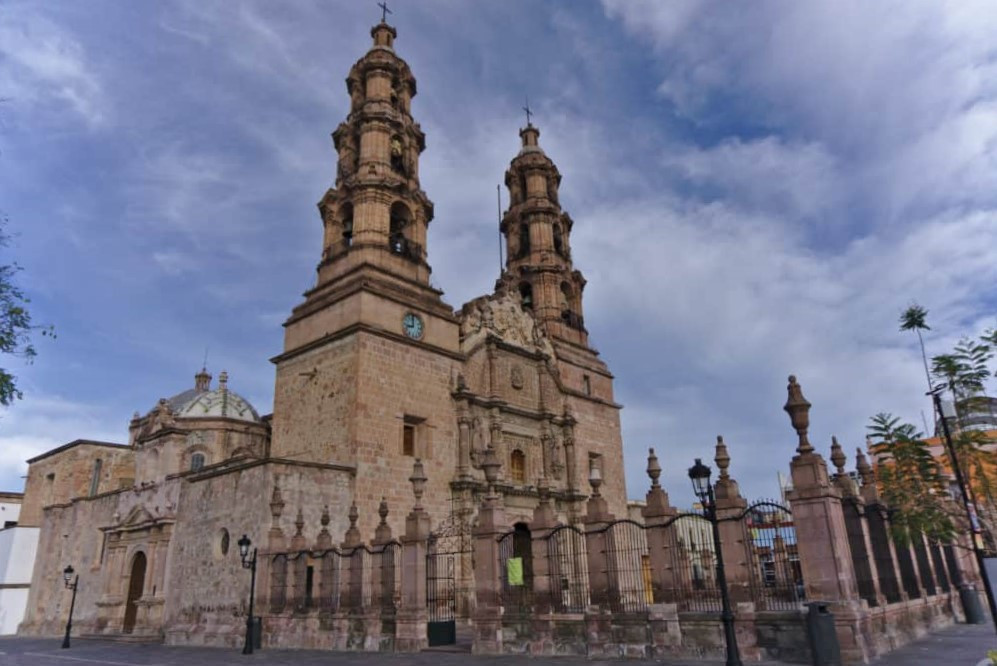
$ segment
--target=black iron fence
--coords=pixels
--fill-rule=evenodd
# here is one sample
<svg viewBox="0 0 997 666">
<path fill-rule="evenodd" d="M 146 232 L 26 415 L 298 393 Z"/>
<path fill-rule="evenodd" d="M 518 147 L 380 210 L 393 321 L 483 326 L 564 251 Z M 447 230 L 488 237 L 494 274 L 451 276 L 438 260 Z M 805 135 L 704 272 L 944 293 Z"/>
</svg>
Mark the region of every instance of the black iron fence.
<svg viewBox="0 0 997 666">
<path fill-rule="evenodd" d="M 288 610 L 299 612 L 315 609 L 332 612 L 340 610 L 368 608 L 374 606 L 389 612 L 395 609 L 400 588 L 400 542 L 391 541 L 377 546 L 362 545 L 346 549 L 335 548 L 315 551 L 306 550 L 272 555 L 270 559 L 270 594 L 269 603 L 271 612 L 277 613 Z"/>
</svg>

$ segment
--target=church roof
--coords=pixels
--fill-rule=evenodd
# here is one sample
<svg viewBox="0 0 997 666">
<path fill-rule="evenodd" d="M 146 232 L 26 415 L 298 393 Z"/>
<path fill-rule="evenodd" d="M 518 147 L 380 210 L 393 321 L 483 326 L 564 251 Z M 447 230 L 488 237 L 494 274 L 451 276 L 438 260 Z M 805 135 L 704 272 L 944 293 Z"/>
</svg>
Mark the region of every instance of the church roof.
<svg viewBox="0 0 997 666">
<path fill-rule="evenodd" d="M 244 398 L 227 387 L 227 374 L 223 371 L 219 378 L 219 387 L 213 390 L 199 391 L 188 401 L 175 411 L 177 417 L 183 418 L 225 417 L 253 422 L 259 422 L 260 418 L 254 407 Z"/>
<path fill-rule="evenodd" d="M 215 389 L 210 388 L 210 375 L 203 369 L 195 378 L 195 386 L 166 399 L 166 403 L 172 413 L 181 418 L 207 418 L 216 417 L 231 418 L 253 422 L 259 422 L 260 418 L 254 407 L 243 397 L 227 387 L 228 375 L 223 371 L 219 377 L 219 386 Z"/>
</svg>

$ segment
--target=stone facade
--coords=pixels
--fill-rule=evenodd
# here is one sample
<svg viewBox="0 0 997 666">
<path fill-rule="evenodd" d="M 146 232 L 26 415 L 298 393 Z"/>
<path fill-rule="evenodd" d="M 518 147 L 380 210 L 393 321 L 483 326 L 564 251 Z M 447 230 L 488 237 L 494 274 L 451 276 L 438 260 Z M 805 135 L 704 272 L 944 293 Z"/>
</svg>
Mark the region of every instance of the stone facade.
<svg viewBox="0 0 997 666">
<path fill-rule="evenodd" d="M 626 514 L 619 408 L 613 398 L 613 376 L 589 343 L 582 316 L 583 277 L 570 260 L 571 218 L 559 207 L 560 172 L 539 146 L 539 130 L 530 123 L 520 132 L 522 147 L 505 176 L 511 203 L 501 222 L 509 257 L 493 292 L 454 310 L 431 284 L 426 233 L 435 211 L 417 176 L 426 138 L 411 113 L 417 80 L 394 49 L 395 30 L 383 22 L 372 29 L 373 46 L 348 72 L 351 112 L 333 134 L 338 160 L 335 183 L 317 204 L 324 231 L 316 282 L 285 323 L 284 349 L 275 358 L 274 412 L 264 417 L 229 387 L 223 372 L 215 389 L 203 368 L 190 388 L 132 418 L 127 445 L 77 440 L 30 461 L 21 523 L 41 528 L 24 634 L 54 634 L 61 630 L 70 596 L 59 581 L 69 563 L 81 575 L 74 625 L 83 634 L 230 646 L 242 639 L 248 582 L 235 542 L 245 533 L 260 550 L 256 600 L 268 645 L 345 647 L 365 621 L 312 605 L 312 590 L 326 594 L 340 574 L 367 572 L 333 545 L 354 547 L 371 537 L 383 548 L 402 547 L 389 536 L 399 535 L 414 566 L 425 568 L 426 541 L 441 525 L 469 544 L 486 490 L 485 460 L 495 460 L 498 473 L 491 487 L 502 494 L 509 524 L 531 523 L 542 491 L 556 520 L 581 524 L 590 476 L 609 479 L 604 495 L 608 512 Z M 416 648 L 425 642 L 425 580 L 421 589 L 406 592 L 397 616 L 398 645 Z M 469 551 L 460 560 L 461 613 L 468 617 L 476 606 Z M 412 511 L 412 468 L 425 469 L 417 509 Z M 346 626 L 335 641 L 326 632 Z M 368 637 L 361 646 L 382 645 Z"/>
</svg>

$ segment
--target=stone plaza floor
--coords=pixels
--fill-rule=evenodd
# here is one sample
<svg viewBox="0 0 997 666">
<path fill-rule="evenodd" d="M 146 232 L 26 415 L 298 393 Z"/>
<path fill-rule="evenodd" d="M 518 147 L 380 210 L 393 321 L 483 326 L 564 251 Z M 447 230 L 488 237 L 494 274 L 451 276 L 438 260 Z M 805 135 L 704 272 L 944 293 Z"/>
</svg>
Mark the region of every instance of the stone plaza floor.
<svg viewBox="0 0 997 666">
<path fill-rule="evenodd" d="M 61 639 L 0 638 L 0 666 L 181 666 L 232 666 L 256 663 L 278 666 L 307 666 L 321 664 L 325 666 L 461 666 L 471 662 L 485 666 L 509 666 L 527 661 L 537 664 L 555 664 L 559 666 L 577 666 L 607 663 L 622 664 L 623 660 L 617 661 L 564 657 L 535 658 L 515 656 L 487 657 L 467 654 L 430 651 L 412 654 L 336 652 L 301 650 L 261 650 L 251 655 L 243 655 L 236 649 L 185 647 L 172 647 L 160 645 L 116 643 L 101 641 L 74 639 L 70 649 L 60 649 Z M 986 651 L 997 647 L 997 638 L 991 624 L 981 625 L 958 625 L 931 635 L 907 646 L 875 662 L 876 666 L 974 666 L 986 656 Z M 710 666 L 723 662 L 700 660 L 668 660 L 654 663 L 682 666 Z M 774 666 L 777 662 L 763 662 Z"/>
</svg>

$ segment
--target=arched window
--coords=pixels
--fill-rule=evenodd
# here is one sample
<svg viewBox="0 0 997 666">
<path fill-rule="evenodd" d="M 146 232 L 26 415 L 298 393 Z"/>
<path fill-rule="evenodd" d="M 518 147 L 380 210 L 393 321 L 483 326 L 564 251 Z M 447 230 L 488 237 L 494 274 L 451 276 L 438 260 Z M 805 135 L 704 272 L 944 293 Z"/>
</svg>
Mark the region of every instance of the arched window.
<svg viewBox="0 0 997 666">
<path fill-rule="evenodd" d="M 201 453 L 196 453 L 191 456 L 190 469 L 192 472 L 196 472 L 200 470 L 204 467 L 205 461 L 205 456 Z"/>
<path fill-rule="evenodd" d="M 530 243 L 529 226 L 524 223 L 519 227 L 519 257 L 525 257 L 530 251 Z"/>
<path fill-rule="evenodd" d="M 341 210 L 342 224 L 342 236 L 345 247 L 349 247 L 352 245 L 353 231 L 353 206 L 348 203 L 343 205 Z"/>
<path fill-rule="evenodd" d="M 519 294 L 520 292 L 522 306 L 526 309 L 533 309 L 533 301 L 532 286 L 528 283 L 523 282 L 519 287 Z"/>
<path fill-rule="evenodd" d="M 516 449 L 511 453 L 510 460 L 510 472 L 512 481 L 519 483 L 525 483 L 526 479 L 526 455 L 520 450 Z"/>
<path fill-rule="evenodd" d="M 563 238 L 560 224 L 555 224 L 553 227 L 553 239 L 555 252 L 560 255 L 564 255 Z"/>
<path fill-rule="evenodd" d="M 408 240 L 405 235 L 405 230 L 411 221 L 411 214 L 407 206 L 401 202 L 397 202 L 390 208 L 389 223 L 389 247 L 392 253 L 404 255 L 408 255 L 409 251 Z"/>
<path fill-rule="evenodd" d="M 400 173 L 404 173 L 404 147 L 400 137 L 396 136 L 392 136 L 390 143 L 390 159 L 392 169 Z"/>
<path fill-rule="evenodd" d="M 570 285 L 566 282 L 562 282 L 560 286 L 561 295 L 560 304 L 562 315 L 563 316 L 566 311 L 572 310 L 572 293 Z"/>
</svg>

